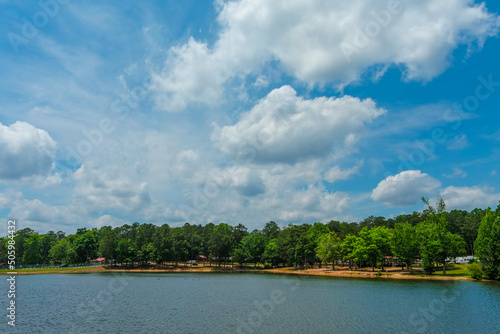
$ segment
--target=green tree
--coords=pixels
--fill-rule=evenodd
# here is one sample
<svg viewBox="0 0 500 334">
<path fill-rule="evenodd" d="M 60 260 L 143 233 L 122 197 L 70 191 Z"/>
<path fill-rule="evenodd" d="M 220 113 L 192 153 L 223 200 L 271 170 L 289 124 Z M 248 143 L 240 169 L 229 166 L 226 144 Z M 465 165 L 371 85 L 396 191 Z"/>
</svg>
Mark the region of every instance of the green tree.
<svg viewBox="0 0 500 334">
<path fill-rule="evenodd" d="M 277 239 L 278 235 L 280 231 L 280 226 L 279 228 L 278 224 L 273 221 L 267 222 L 262 232 L 267 242 L 273 239 Z"/>
<path fill-rule="evenodd" d="M 4 238 L 0 237 L 0 263 L 8 263 L 8 238 Z"/>
<path fill-rule="evenodd" d="M 409 223 L 405 222 L 406 223 L 396 223 L 393 232 L 392 245 L 392 253 L 396 256 L 407 265 L 412 273 L 412 265 L 417 258 L 420 252 L 419 241 L 417 236 L 417 232 L 416 228 Z"/>
<path fill-rule="evenodd" d="M 210 237 L 210 238 L 208 247 L 211 255 L 212 256 L 216 257 L 218 266 L 220 266 L 221 262 L 229 258 L 229 257 L 233 251 L 233 244 L 232 227 L 225 223 L 221 223 L 215 227 Z"/>
<path fill-rule="evenodd" d="M 236 249 L 234 253 L 237 258 L 238 258 L 237 262 L 242 263 L 240 260 L 248 260 L 253 263 L 256 268 L 256 264 L 262 262 L 262 256 L 264 252 L 265 245 L 264 240 L 265 242 L 264 236 L 259 232 L 252 232 L 252 233 L 244 237 L 241 241 L 239 245 Z"/>
<path fill-rule="evenodd" d="M 24 264 L 42 264 L 43 262 L 41 251 L 42 240 L 42 236 L 37 233 L 33 233 L 25 240 L 24 247 L 23 257 L 22 259 Z"/>
<path fill-rule="evenodd" d="M 500 280 L 500 203 L 494 211 L 488 209 L 480 224 L 478 235 L 474 245 L 476 254 L 479 259 L 485 274 L 490 279 L 495 279 Z"/>
<path fill-rule="evenodd" d="M 417 228 L 420 244 L 420 250 L 423 266 L 431 274 L 435 263 L 443 263 L 443 275 L 446 275 L 446 265 L 447 259 L 459 256 L 465 254 L 465 243 L 459 235 L 452 234 L 448 229 L 447 215 L 445 211 L 437 214 L 428 214 L 424 222 L 420 223 Z"/>
<path fill-rule="evenodd" d="M 121 263 L 125 263 L 134 262 L 136 254 L 136 250 L 134 247 L 134 241 L 133 243 L 131 239 L 120 239 L 117 244 L 116 253 L 116 258 L 117 262 Z"/>
<path fill-rule="evenodd" d="M 379 261 L 380 262 L 383 270 L 383 264 L 384 256 L 387 256 L 391 254 L 391 232 L 388 228 L 381 226 L 370 229 L 364 227 L 360 232 L 356 243 L 354 247 L 354 257 L 367 262 L 372 265 L 372 272 Z"/>
<path fill-rule="evenodd" d="M 61 263 L 65 263 L 69 262 L 68 255 L 70 248 L 70 244 L 67 238 L 60 240 L 51 248 L 51 249 L 49 253 L 51 259 L 55 262 L 60 264 Z"/>
<path fill-rule="evenodd" d="M 343 262 L 344 261 L 349 261 L 349 268 L 351 269 L 353 261 L 357 258 L 355 258 L 354 250 L 355 246 L 357 243 L 357 237 L 351 234 L 350 234 L 345 237 L 340 246 L 340 250 Z"/>
<path fill-rule="evenodd" d="M 271 263 L 272 266 L 276 266 L 280 260 L 280 257 L 278 244 L 278 240 L 277 238 L 269 240 L 269 241 L 265 247 L 263 255 L 263 262 Z"/>
<path fill-rule="evenodd" d="M 337 236 L 335 232 L 331 232 L 327 234 L 323 234 L 320 238 L 319 243 L 317 249 L 317 255 L 323 263 L 327 263 L 332 262 L 332 270 L 335 270 L 335 262 L 340 258 L 341 252 L 341 239 Z"/>
<path fill-rule="evenodd" d="M 171 230 L 168 224 L 164 224 L 155 230 L 153 237 L 153 257 L 157 264 L 162 264 L 172 259 L 173 247 L 173 242 L 171 234 Z"/>
<path fill-rule="evenodd" d="M 74 239 L 72 243 L 72 247 L 76 254 L 76 261 L 82 263 L 97 258 L 99 245 L 99 237 L 97 229 L 88 230 L 85 228 L 81 229 L 78 229 Z"/>
<path fill-rule="evenodd" d="M 310 240 L 307 235 L 310 225 L 306 224 L 300 225 L 294 225 L 290 224 L 281 231 L 278 236 L 278 243 L 280 256 L 284 262 L 295 264 L 297 267 L 300 262 L 306 264 L 306 258 L 310 250 Z"/>
<path fill-rule="evenodd" d="M 24 264 L 24 260 L 25 244 L 28 239 L 31 235 L 35 233 L 35 231 L 30 228 L 23 228 L 25 229 L 18 230 L 15 235 L 16 258 L 17 258 L 19 262 L 18 264 Z"/>
<path fill-rule="evenodd" d="M 306 252 L 306 257 L 315 257 L 317 248 L 321 239 L 325 235 L 327 235 L 330 231 L 327 226 L 319 222 L 315 222 L 308 230 L 306 235 L 307 239 Z M 316 262 L 316 257 L 315 260 Z"/>
<path fill-rule="evenodd" d="M 470 273 L 471 277 L 475 279 L 480 280 L 483 278 L 483 270 L 481 266 L 477 263 L 473 263 L 469 265 L 468 265 L 467 269 Z"/>
<path fill-rule="evenodd" d="M 100 229 L 99 234 L 100 235 L 98 253 L 100 256 L 105 258 L 109 261 L 112 260 L 116 260 L 116 252 L 118 241 L 118 230 L 114 229 L 109 226 L 105 226 Z"/>
</svg>

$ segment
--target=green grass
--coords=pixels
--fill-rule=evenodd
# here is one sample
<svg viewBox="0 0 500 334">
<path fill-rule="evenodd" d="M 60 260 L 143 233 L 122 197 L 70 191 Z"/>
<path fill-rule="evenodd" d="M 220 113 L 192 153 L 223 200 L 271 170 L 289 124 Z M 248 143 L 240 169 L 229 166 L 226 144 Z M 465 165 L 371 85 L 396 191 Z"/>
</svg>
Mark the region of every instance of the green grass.
<svg viewBox="0 0 500 334">
<path fill-rule="evenodd" d="M 471 277 L 469 271 L 467 270 L 468 264 L 455 264 L 447 263 L 446 275 L 443 275 L 442 270 L 442 266 L 438 267 L 436 267 L 434 273 L 431 275 L 425 273 L 415 273 L 411 275 L 413 276 L 419 276 L 423 277 L 428 276 L 432 276 L 455 277 Z M 417 267 L 413 269 L 422 269 Z"/>
</svg>

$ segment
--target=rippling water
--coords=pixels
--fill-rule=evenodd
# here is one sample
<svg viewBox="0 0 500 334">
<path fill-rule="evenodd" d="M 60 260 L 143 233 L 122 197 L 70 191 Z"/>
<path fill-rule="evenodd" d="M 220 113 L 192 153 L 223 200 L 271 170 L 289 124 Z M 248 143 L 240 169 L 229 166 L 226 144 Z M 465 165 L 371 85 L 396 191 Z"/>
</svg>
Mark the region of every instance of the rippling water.
<svg viewBox="0 0 500 334">
<path fill-rule="evenodd" d="M 452 281 L 404 281 L 381 279 L 324 278 L 289 275 L 177 273 L 159 274 L 140 273 L 134 274 L 70 274 L 17 276 L 17 316 L 15 329 L 8 326 L 6 316 L 0 326 L 0 332 L 27 333 L 405 333 L 500 333 L 500 283 L 488 283 Z M 7 282 L 2 278 L 0 300 L 3 310 L 7 307 Z"/>
</svg>

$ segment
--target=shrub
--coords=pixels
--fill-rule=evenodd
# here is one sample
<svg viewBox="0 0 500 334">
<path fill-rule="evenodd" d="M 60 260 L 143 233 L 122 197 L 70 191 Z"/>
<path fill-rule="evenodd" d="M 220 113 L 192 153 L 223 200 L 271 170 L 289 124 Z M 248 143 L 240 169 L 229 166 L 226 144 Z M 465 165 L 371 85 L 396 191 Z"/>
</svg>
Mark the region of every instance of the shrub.
<svg viewBox="0 0 500 334">
<path fill-rule="evenodd" d="M 483 278 L 483 270 L 481 266 L 477 263 L 472 263 L 467 268 L 470 273 L 472 278 L 479 280 Z"/>
</svg>

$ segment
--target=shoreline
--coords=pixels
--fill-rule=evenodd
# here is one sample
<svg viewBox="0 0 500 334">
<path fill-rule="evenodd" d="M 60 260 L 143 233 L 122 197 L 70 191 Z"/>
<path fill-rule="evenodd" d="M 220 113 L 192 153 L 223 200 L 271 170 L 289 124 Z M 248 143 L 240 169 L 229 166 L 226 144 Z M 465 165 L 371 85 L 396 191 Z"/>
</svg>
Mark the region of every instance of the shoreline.
<svg viewBox="0 0 500 334">
<path fill-rule="evenodd" d="M 77 274 L 127 272 L 130 273 L 246 273 L 288 275 L 298 275 L 328 277 L 385 279 L 420 280 L 445 280 L 478 281 L 470 277 L 430 275 L 420 276 L 398 271 L 398 272 L 393 271 L 383 272 L 379 275 L 375 272 L 362 270 L 352 271 L 339 269 L 334 271 L 325 268 L 317 269 L 292 270 L 291 268 L 263 269 L 225 268 L 210 267 L 190 268 L 192 267 L 178 268 L 152 269 L 147 269 L 135 268 L 131 269 L 96 267 L 97 268 L 82 269 L 76 270 L 66 269 L 17 271 L 16 275 L 60 274 Z M 6 272 L 0 272 L 0 275 L 10 275 Z M 486 279 L 480 281 L 491 281 Z"/>
</svg>

